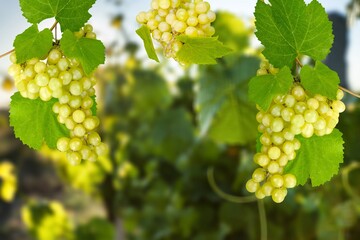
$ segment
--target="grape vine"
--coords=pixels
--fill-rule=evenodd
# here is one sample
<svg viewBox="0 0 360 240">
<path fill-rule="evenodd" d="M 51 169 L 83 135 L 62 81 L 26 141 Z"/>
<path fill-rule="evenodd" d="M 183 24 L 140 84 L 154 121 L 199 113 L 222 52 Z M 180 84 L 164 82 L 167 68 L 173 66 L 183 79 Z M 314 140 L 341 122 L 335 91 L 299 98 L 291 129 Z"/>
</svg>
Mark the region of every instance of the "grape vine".
<svg viewBox="0 0 360 240">
<path fill-rule="evenodd" d="M 15 49 L 5 54 L 10 54 L 11 65 L 8 70 L 9 75 L 13 78 L 19 93 L 15 93 L 10 104 L 10 125 L 14 127 L 15 135 L 29 146 L 35 149 L 40 149 L 44 142 L 51 148 L 66 152 L 69 163 L 78 164 L 83 160 L 96 161 L 99 156 L 105 154 L 108 146 L 101 142 L 101 138 L 96 130 L 100 122 L 96 116 L 95 87 L 97 80 L 93 72 L 100 64 L 104 63 L 105 55 L 105 48 L 101 41 L 97 40 L 91 24 L 85 24 L 91 16 L 88 11 L 95 1 L 91 0 L 84 1 L 79 5 L 79 0 L 72 0 L 67 3 L 66 8 L 59 6 L 56 1 L 50 1 L 45 4 L 37 0 L 30 6 L 27 1 L 20 1 L 20 5 L 24 15 L 33 25 L 17 36 L 14 42 Z M 37 24 L 48 17 L 55 17 L 56 21 L 52 27 L 39 31 Z M 57 40 L 57 25 L 60 25 L 62 32 L 62 38 Z M 76 21 L 68 21 L 76 17 Z M 74 14 L 75 9 L 79 11 Z"/>
</svg>

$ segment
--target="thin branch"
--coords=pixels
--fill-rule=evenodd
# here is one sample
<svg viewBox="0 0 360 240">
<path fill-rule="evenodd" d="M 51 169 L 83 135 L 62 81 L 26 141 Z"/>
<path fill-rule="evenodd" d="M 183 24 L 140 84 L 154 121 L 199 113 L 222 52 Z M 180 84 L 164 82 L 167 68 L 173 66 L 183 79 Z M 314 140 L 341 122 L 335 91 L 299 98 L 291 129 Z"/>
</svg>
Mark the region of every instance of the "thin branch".
<svg viewBox="0 0 360 240">
<path fill-rule="evenodd" d="M 55 21 L 53 25 L 52 25 L 50 29 L 51 31 L 55 28 L 58 23 L 58 21 Z"/>
<path fill-rule="evenodd" d="M 296 59 L 296 63 L 301 67 L 303 67 L 303 65 L 299 59 L 297 57 Z"/>
<path fill-rule="evenodd" d="M 353 92 L 341 86 L 339 86 L 339 90 L 340 89 L 345 92 L 346 92 L 351 95 L 357 98 L 360 98 L 360 95 Z"/>
<path fill-rule="evenodd" d="M 14 49 L 11 50 L 5 53 L 0 55 L 0 58 L 2 58 L 10 54 L 16 50 Z"/>
<path fill-rule="evenodd" d="M 254 202 L 257 200 L 254 196 L 242 197 L 236 196 L 229 194 L 226 193 L 221 190 L 216 183 L 214 177 L 214 169 L 213 167 L 209 167 L 207 173 L 208 180 L 211 187 L 217 195 L 221 197 L 230 202 L 239 203 L 249 203 Z"/>
<path fill-rule="evenodd" d="M 5 53 L 0 55 L 0 59 L 10 54 L 16 50 L 14 49 L 11 50 Z M 56 26 L 58 23 L 58 21 L 54 21 L 56 22 L 51 26 L 50 30 L 52 31 Z"/>
</svg>

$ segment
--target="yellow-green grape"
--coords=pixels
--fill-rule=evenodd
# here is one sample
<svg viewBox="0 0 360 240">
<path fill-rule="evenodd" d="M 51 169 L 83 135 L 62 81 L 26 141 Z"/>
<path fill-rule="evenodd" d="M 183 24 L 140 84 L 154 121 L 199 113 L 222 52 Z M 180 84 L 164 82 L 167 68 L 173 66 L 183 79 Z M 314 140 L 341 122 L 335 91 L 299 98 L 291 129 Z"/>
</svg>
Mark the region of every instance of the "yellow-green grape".
<svg viewBox="0 0 360 240">
<path fill-rule="evenodd" d="M 143 24 L 149 28 L 152 38 L 160 42 L 164 49 L 165 55 L 167 57 L 176 59 L 176 55 L 183 45 L 180 41 L 176 40 L 177 35 L 186 35 L 190 37 L 210 37 L 215 34 L 215 30 L 210 24 L 216 20 L 216 14 L 210 10 L 210 4 L 205 1 L 195 1 L 193 2 L 189 0 L 185 1 L 175 0 L 151 0 L 151 9 L 147 12 L 141 12 L 136 16 L 136 20 L 139 24 Z"/>
<path fill-rule="evenodd" d="M 70 132 L 70 138 L 65 137 L 58 139 L 57 144 L 58 151 L 66 152 L 69 160 L 72 164 L 78 164 L 83 159 L 95 162 L 100 155 L 106 154 L 107 150 L 106 144 L 102 143 L 99 135 L 95 131 L 99 124 L 99 119 L 93 115 L 90 109 L 94 106 L 94 101 L 91 97 L 95 95 L 95 91 L 94 87 L 97 81 L 94 75 L 86 75 L 79 60 L 74 58 L 69 58 L 64 55 L 59 45 L 55 44 L 45 58 L 41 60 L 35 58 L 28 60 L 22 64 L 16 64 L 16 54 L 12 53 L 9 58 L 13 64 L 8 69 L 9 74 L 14 78 L 15 84 L 23 98 L 35 99 L 39 98 L 43 101 L 48 101 L 55 97 L 58 101 L 52 106 L 52 110 L 56 115 L 57 119 L 60 124 L 64 124 Z M 171 41 L 173 38 L 171 25 L 165 20 L 167 15 L 171 16 L 170 5 L 175 4 L 178 8 L 181 1 L 163 1 L 153 0 L 153 6 L 158 8 L 158 12 L 152 11 L 140 13 L 137 18 L 138 22 L 155 27 L 160 39 L 165 34 L 170 34 L 170 38 L 164 40 Z M 97 38 L 90 23 L 86 25 L 74 34 L 78 38 Z M 186 17 L 187 11 L 182 17 Z M 175 14 L 173 14 L 175 20 L 177 21 Z M 173 45 L 178 46 L 176 41 Z M 179 45 L 177 50 L 182 46 Z"/>
<path fill-rule="evenodd" d="M 249 192 L 254 193 L 257 198 L 261 199 L 267 196 L 271 196 L 274 202 L 281 203 L 287 194 L 287 189 L 295 187 L 297 183 L 296 177 L 291 173 L 283 174 L 285 168 L 289 161 L 295 160 L 297 155 L 296 152 L 300 149 L 301 145 L 300 141 L 295 137 L 300 134 L 305 138 L 311 138 L 314 134 L 318 136 L 323 136 L 331 133 L 336 126 L 339 120 L 339 114 L 345 110 L 346 106 L 341 100 L 345 94 L 340 90 L 337 91 L 336 100 L 331 100 L 318 94 L 311 97 L 307 95 L 305 91 L 299 83 L 296 82 L 288 94 L 275 96 L 270 106 L 268 111 L 263 111 L 257 106 L 259 111 L 256 116 L 256 120 L 259 124 L 258 129 L 261 134 L 259 140 L 261 144 L 260 152 L 254 155 L 254 162 L 260 166 L 254 172 L 251 179 L 247 182 L 246 187 Z M 278 70 L 273 67 L 269 62 L 263 61 L 257 75 L 276 74 Z"/>
</svg>

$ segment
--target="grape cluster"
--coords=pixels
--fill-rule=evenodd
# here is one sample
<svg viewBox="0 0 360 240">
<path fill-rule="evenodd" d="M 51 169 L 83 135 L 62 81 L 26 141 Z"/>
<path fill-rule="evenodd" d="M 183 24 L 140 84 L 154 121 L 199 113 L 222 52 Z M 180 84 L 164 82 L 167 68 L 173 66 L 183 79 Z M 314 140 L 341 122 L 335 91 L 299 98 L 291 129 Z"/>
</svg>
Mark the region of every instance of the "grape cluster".
<svg viewBox="0 0 360 240">
<path fill-rule="evenodd" d="M 152 0 L 151 5 L 152 9 L 147 12 L 141 12 L 137 15 L 136 19 L 138 23 L 146 25 L 150 30 L 153 38 L 161 43 L 164 48 L 166 57 L 172 58 L 176 58 L 176 53 L 182 48 L 182 43 L 176 39 L 176 36 L 181 35 L 186 35 L 190 37 L 210 37 L 214 35 L 215 31 L 211 24 L 216 18 L 216 14 L 210 10 L 210 5 L 208 2 L 201 0 Z"/>
<path fill-rule="evenodd" d="M 287 194 L 287 189 L 295 187 L 296 183 L 296 177 L 291 174 L 283 174 L 284 169 L 288 162 L 296 159 L 296 151 L 300 149 L 301 145 L 300 141 L 294 137 L 300 135 L 305 138 L 311 138 L 314 134 L 317 136 L 322 136 L 330 134 L 338 123 L 339 114 L 345 110 L 345 105 L 341 100 L 345 94 L 340 90 L 337 91 L 337 100 L 330 100 L 325 97 L 320 95 L 316 95 L 312 97 L 308 96 L 300 83 L 295 83 L 288 94 L 284 95 L 279 95 L 274 98 L 268 111 L 262 111 L 260 108 L 256 118 L 259 124 L 258 129 L 261 134 L 260 139 L 261 147 L 261 151 L 254 156 L 254 162 L 260 166 L 254 172 L 251 179 L 246 183 L 246 189 L 250 192 L 254 193 L 258 199 L 262 199 L 267 196 L 271 196 L 274 202 L 278 203 L 282 202 Z M 262 75 L 270 73 L 276 73 L 278 70 L 274 68 L 269 64 L 265 62 L 258 71 L 258 75 Z"/>
<path fill-rule="evenodd" d="M 99 124 L 99 119 L 93 115 L 91 109 L 94 103 L 93 97 L 95 94 L 95 89 L 96 79 L 94 75 L 86 76 L 80 63 L 77 59 L 71 58 L 67 58 L 62 52 L 59 46 L 55 44 L 44 60 L 35 59 L 31 59 L 22 64 L 17 64 L 15 53 L 11 54 L 10 59 L 13 63 L 9 68 L 8 72 L 14 78 L 16 87 L 24 98 L 35 99 L 39 98 L 43 101 L 48 101 L 53 98 L 59 99 L 53 106 L 53 112 L 57 114 L 58 123 L 64 124 L 70 131 L 70 138 L 60 138 L 57 143 L 58 151 L 67 152 L 68 160 L 73 164 L 78 164 L 82 159 L 91 161 L 95 161 L 99 155 L 103 155 L 106 149 L 106 145 L 102 143 L 99 134 L 95 131 Z M 80 31 L 74 34 L 79 38 L 97 38 L 91 25 L 87 23 Z"/>
</svg>

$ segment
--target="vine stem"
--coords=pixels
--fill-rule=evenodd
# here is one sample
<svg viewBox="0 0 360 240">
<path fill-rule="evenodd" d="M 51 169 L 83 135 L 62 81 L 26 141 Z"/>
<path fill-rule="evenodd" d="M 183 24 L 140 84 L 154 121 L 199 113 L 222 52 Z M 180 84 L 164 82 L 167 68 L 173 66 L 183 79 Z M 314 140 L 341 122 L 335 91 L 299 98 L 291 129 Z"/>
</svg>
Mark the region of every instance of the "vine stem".
<svg viewBox="0 0 360 240">
<path fill-rule="evenodd" d="M 360 95 L 353 92 L 352 91 L 341 86 L 338 86 L 338 88 L 347 93 L 355 97 L 360 99 Z M 303 67 L 303 65 L 299 59 L 297 58 L 296 57 L 296 62 L 298 66 Z"/>
<path fill-rule="evenodd" d="M 213 167 L 209 167 L 207 171 L 207 176 L 209 183 L 211 187 L 217 195 L 226 200 L 230 202 L 243 204 L 244 203 L 249 203 L 257 201 L 258 205 L 259 216 L 260 226 L 260 232 L 261 240 L 267 240 L 267 223 L 265 207 L 264 202 L 265 201 L 257 199 L 253 196 L 243 197 L 231 195 L 224 192 L 220 189 L 216 183 L 214 176 L 214 169 Z"/>
<path fill-rule="evenodd" d="M 0 55 L 0 59 L 10 54 L 16 50 L 14 49 L 13 49 L 9 51 Z M 55 21 L 54 23 L 50 28 L 51 31 L 55 28 L 58 23 L 58 21 Z"/>
<path fill-rule="evenodd" d="M 217 195 L 226 200 L 230 202 L 237 203 L 246 203 L 255 202 L 257 199 L 253 196 L 244 197 L 236 196 L 226 193 L 221 190 L 216 183 L 214 176 L 214 169 L 213 167 L 209 167 L 207 171 L 207 176 L 209 183 L 211 187 Z"/>
</svg>

